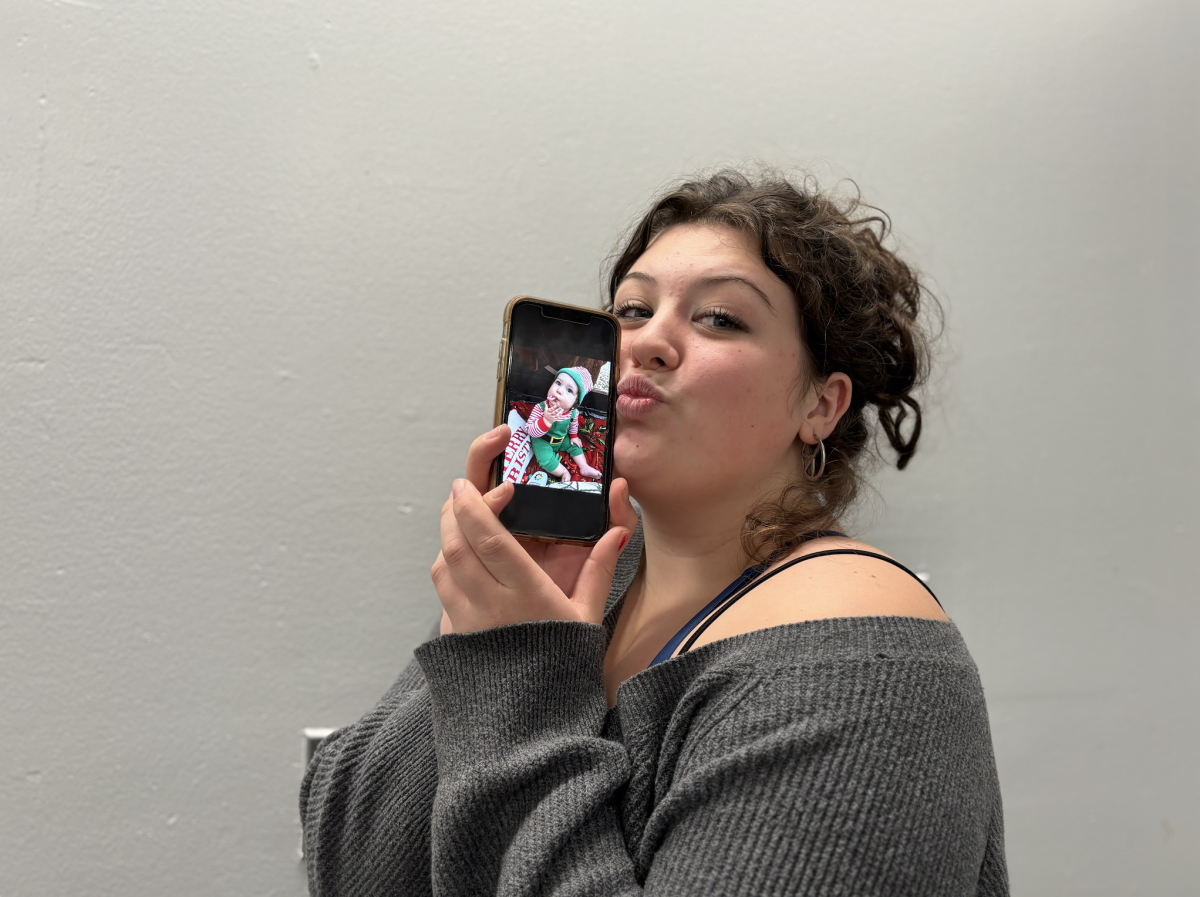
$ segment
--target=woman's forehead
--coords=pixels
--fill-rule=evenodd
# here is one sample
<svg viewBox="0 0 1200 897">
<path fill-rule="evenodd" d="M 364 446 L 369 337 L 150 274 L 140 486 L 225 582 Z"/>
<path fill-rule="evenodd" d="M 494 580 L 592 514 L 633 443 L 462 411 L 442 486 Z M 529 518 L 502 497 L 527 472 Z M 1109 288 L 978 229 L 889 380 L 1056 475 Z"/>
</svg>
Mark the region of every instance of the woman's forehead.
<svg viewBox="0 0 1200 897">
<path fill-rule="evenodd" d="M 745 266 L 750 270 L 759 269 L 769 271 L 762 259 L 754 238 L 749 234 L 727 225 L 712 223 L 692 223 L 672 226 L 654 237 L 639 260 L 667 263 L 684 263 L 694 270 L 702 271 L 710 267 Z"/>
</svg>

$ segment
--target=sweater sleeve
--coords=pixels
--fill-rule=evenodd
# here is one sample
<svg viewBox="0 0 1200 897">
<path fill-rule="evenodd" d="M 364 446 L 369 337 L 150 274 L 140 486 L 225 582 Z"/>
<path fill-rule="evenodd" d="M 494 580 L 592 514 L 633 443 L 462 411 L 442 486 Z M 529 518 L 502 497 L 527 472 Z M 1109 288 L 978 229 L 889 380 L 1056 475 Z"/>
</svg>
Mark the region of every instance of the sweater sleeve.
<svg viewBox="0 0 1200 897">
<path fill-rule="evenodd" d="M 419 648 L 416 655 L 430 682 L 439 778 L 432 823 L 434 892 L 440 895 L 498 895 L 548 893 L 609 895 L 638 892 L 617 819 L 614 795 L 629 776 L 629 761 L 623 747 L 601 737 L 606 708 L 601 669 L 607 640 L 599 625 L 546 621 L 445 636 Z"/>
<path fill-rule="evenodd" d="M 376 707 L 354 725 L 335 731 L 323 741 L 306 774 L 299 798 L 309 890 L 312 896 L 368 894 L 430 895 L 430 819 L 437 783 L 429 693 L 421 668 L 414 659 Z"/>
<path fill-rule="evenodd" d="M 852 894 L 1007 895 L 994 778 L 986 725 L 981 690 L 970 682 L 974 669 L 933 668 L 917 658 L 890 668 L 865 669 L 859 661 L 836 669 L 732 667 L 706 673 L 679 695 L 659 741 L 644 731 L 625 732 L 621 742 L 604 738 L 603 631 L 587 624 L 547 622 L 441 637 L 416 652 L 429 684 L 439 777 L 432 821 L 433 885 L 439 895 L 690 895 Z M 622 802 L 645 800 L 640 828 L 622 829 Z M 652 782 L 630 782 L 634 766 L 651 770 Z M 630 755 L 642 743 L 656 744 L 634 765 Z"/>
</svg>

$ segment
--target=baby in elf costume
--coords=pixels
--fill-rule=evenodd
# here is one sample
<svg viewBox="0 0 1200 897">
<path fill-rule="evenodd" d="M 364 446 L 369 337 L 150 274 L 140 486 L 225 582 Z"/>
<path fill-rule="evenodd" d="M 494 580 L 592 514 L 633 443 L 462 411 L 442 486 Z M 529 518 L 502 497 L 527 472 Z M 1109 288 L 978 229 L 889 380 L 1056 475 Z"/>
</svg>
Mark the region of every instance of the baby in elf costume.
<svg viewBox="0 0 1200 897">
<path fill-rule="evenodd" d="M 525 426 L 531 438 L 531 444 L 539 466 L 550 476 L 556 477 L 563 483 L 571 482 L 571 473 L 560 460 L 559 453 L 564 451 L 574 459 L 581 474 L 589 478 L 600 478 L 603 473 L 587 463 L 579 434 L 578 405 L 593 386 L 592 378 L 586 367 L 561 368 L 548 392 L 546 400 L 533 408 Z"/>
</svg>

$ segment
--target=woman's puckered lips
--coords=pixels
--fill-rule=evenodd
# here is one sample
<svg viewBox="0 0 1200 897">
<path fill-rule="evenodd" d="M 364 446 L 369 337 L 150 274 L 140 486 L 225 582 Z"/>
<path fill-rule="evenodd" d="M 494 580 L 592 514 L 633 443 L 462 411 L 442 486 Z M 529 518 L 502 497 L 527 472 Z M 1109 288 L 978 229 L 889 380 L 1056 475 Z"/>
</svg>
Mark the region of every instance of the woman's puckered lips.
<svg viewBox="0 0 1200 897">
<path fill-rule="evenodd" d="M 630 375 L 619 381 L 616 408 L 619 417 L 627 422 L 644 418 L 653 414 L 666 403 L 666 396 L 647 378 L 640 375 Z"/>
<path fill-rule="evenodd" d="M 654 386 L 648 379 L 640 375 L 628 375 L 619 382 L 617 391 L 619 397 L 626 397 L 630 399 L 650 399 L 657 402 L 665 402 L 666 398 L 661 391 Z"/>
</svg>

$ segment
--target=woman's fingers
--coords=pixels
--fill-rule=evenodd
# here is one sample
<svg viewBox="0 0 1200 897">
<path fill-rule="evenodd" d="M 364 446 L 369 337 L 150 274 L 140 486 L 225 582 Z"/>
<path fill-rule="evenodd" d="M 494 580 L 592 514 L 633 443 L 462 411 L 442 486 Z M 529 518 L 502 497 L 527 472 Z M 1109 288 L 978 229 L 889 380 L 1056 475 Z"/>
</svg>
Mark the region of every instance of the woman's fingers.
<svg viewBox="0 0 1200 897">
<path fill-rule="evenodd" d="M 452 504 L 454 518 L 458 529 L 475 556 L 488 575 L 501 585 L 512 588 L 533 585 L 532 580 L 544 577 L 543 573 L 511 534 L 501 524 L 483 496 L 466 480 L 456 481 Z M 458 580 L 465 588 L 467 583 Z"/>
<path fill-rule="evenodd" d="M 499 514 L 512 498 L 514 494 L 514 485 L 510 482 L 504 482 L 482 496 L 485 503 L 492 512 L 498 516 Z"/>
<path fill-rule="evenodd" d="M 497 587 L 497 582 L 484 565 L 468 537 L 461 528 L 458 517 L 456 500 L 453 495 L 443 508 L 440 523 L 442 549 L 440 557 L 445 566 L 445 577 L 452 579 L 457 592 L 451 592 L 452 598 L 461 595 L 464 602 L 485 595 Z M 445 607 L 446 603 L 439 583 L 434 579 Z M 467 489 L 473 488 L 460 479 L 456 484 L 463 483 Z M 491 514 L 484 507 L 483 514 Z M 476 492 L 476 500 L 482 505 Z"/>
<path fill-rule="evenodd" d="M 566 596 L 574 593 L 581 568 L 593 546 L 581 546 L 562 544 L 552 544 L 540 543 L 543 550 L 540 556 L 534 557 L 550 579 Z"/>
<path fill-rule="evenodd" d="M 571 599 L 581 604 L 587 622 L 598 623 L 602 621 L 618 558 L 633 530 L 620 526 L 612 528 L 598 541 L 580 570 Z"/>
<path fill-rule="evenodd" d="M 511 437 L 511 430 L 505 423 L 476 438 L 471 445 L 468 451 L 465 476 L 481 493 L 489 488 L 493 461 L 502 453 Z"/>
<path fill-rule="evenodd" d="M 431 568 L 431 577 L 440 601 L 447 614 L 452 607 L 456 609 L 465 605 L 468 600 L 466 595 L 454 580 L 443 555 L 440 551 L 438 557 Z"/>
<path fill-rule="evenodd" d="M 443 626 L 466 632 L 525 619 L 583 619 L 598 623 L 602 618 L 617 560 L 638 522 L 625 479 L 615 478 L 610 489 L 610 530 L 590 549 L 573 546 L 522 545 L 497 519 L 515 493 L 515 486 L 506 482 L 486 493 L 493 461 L 511 438 L 511 429 L 503 425 L 476 439 L 468 452 L 466 478 L 456 481 L 441 516 L 442 551 L 430 572 L 447 614 Z"/>
</svg>

